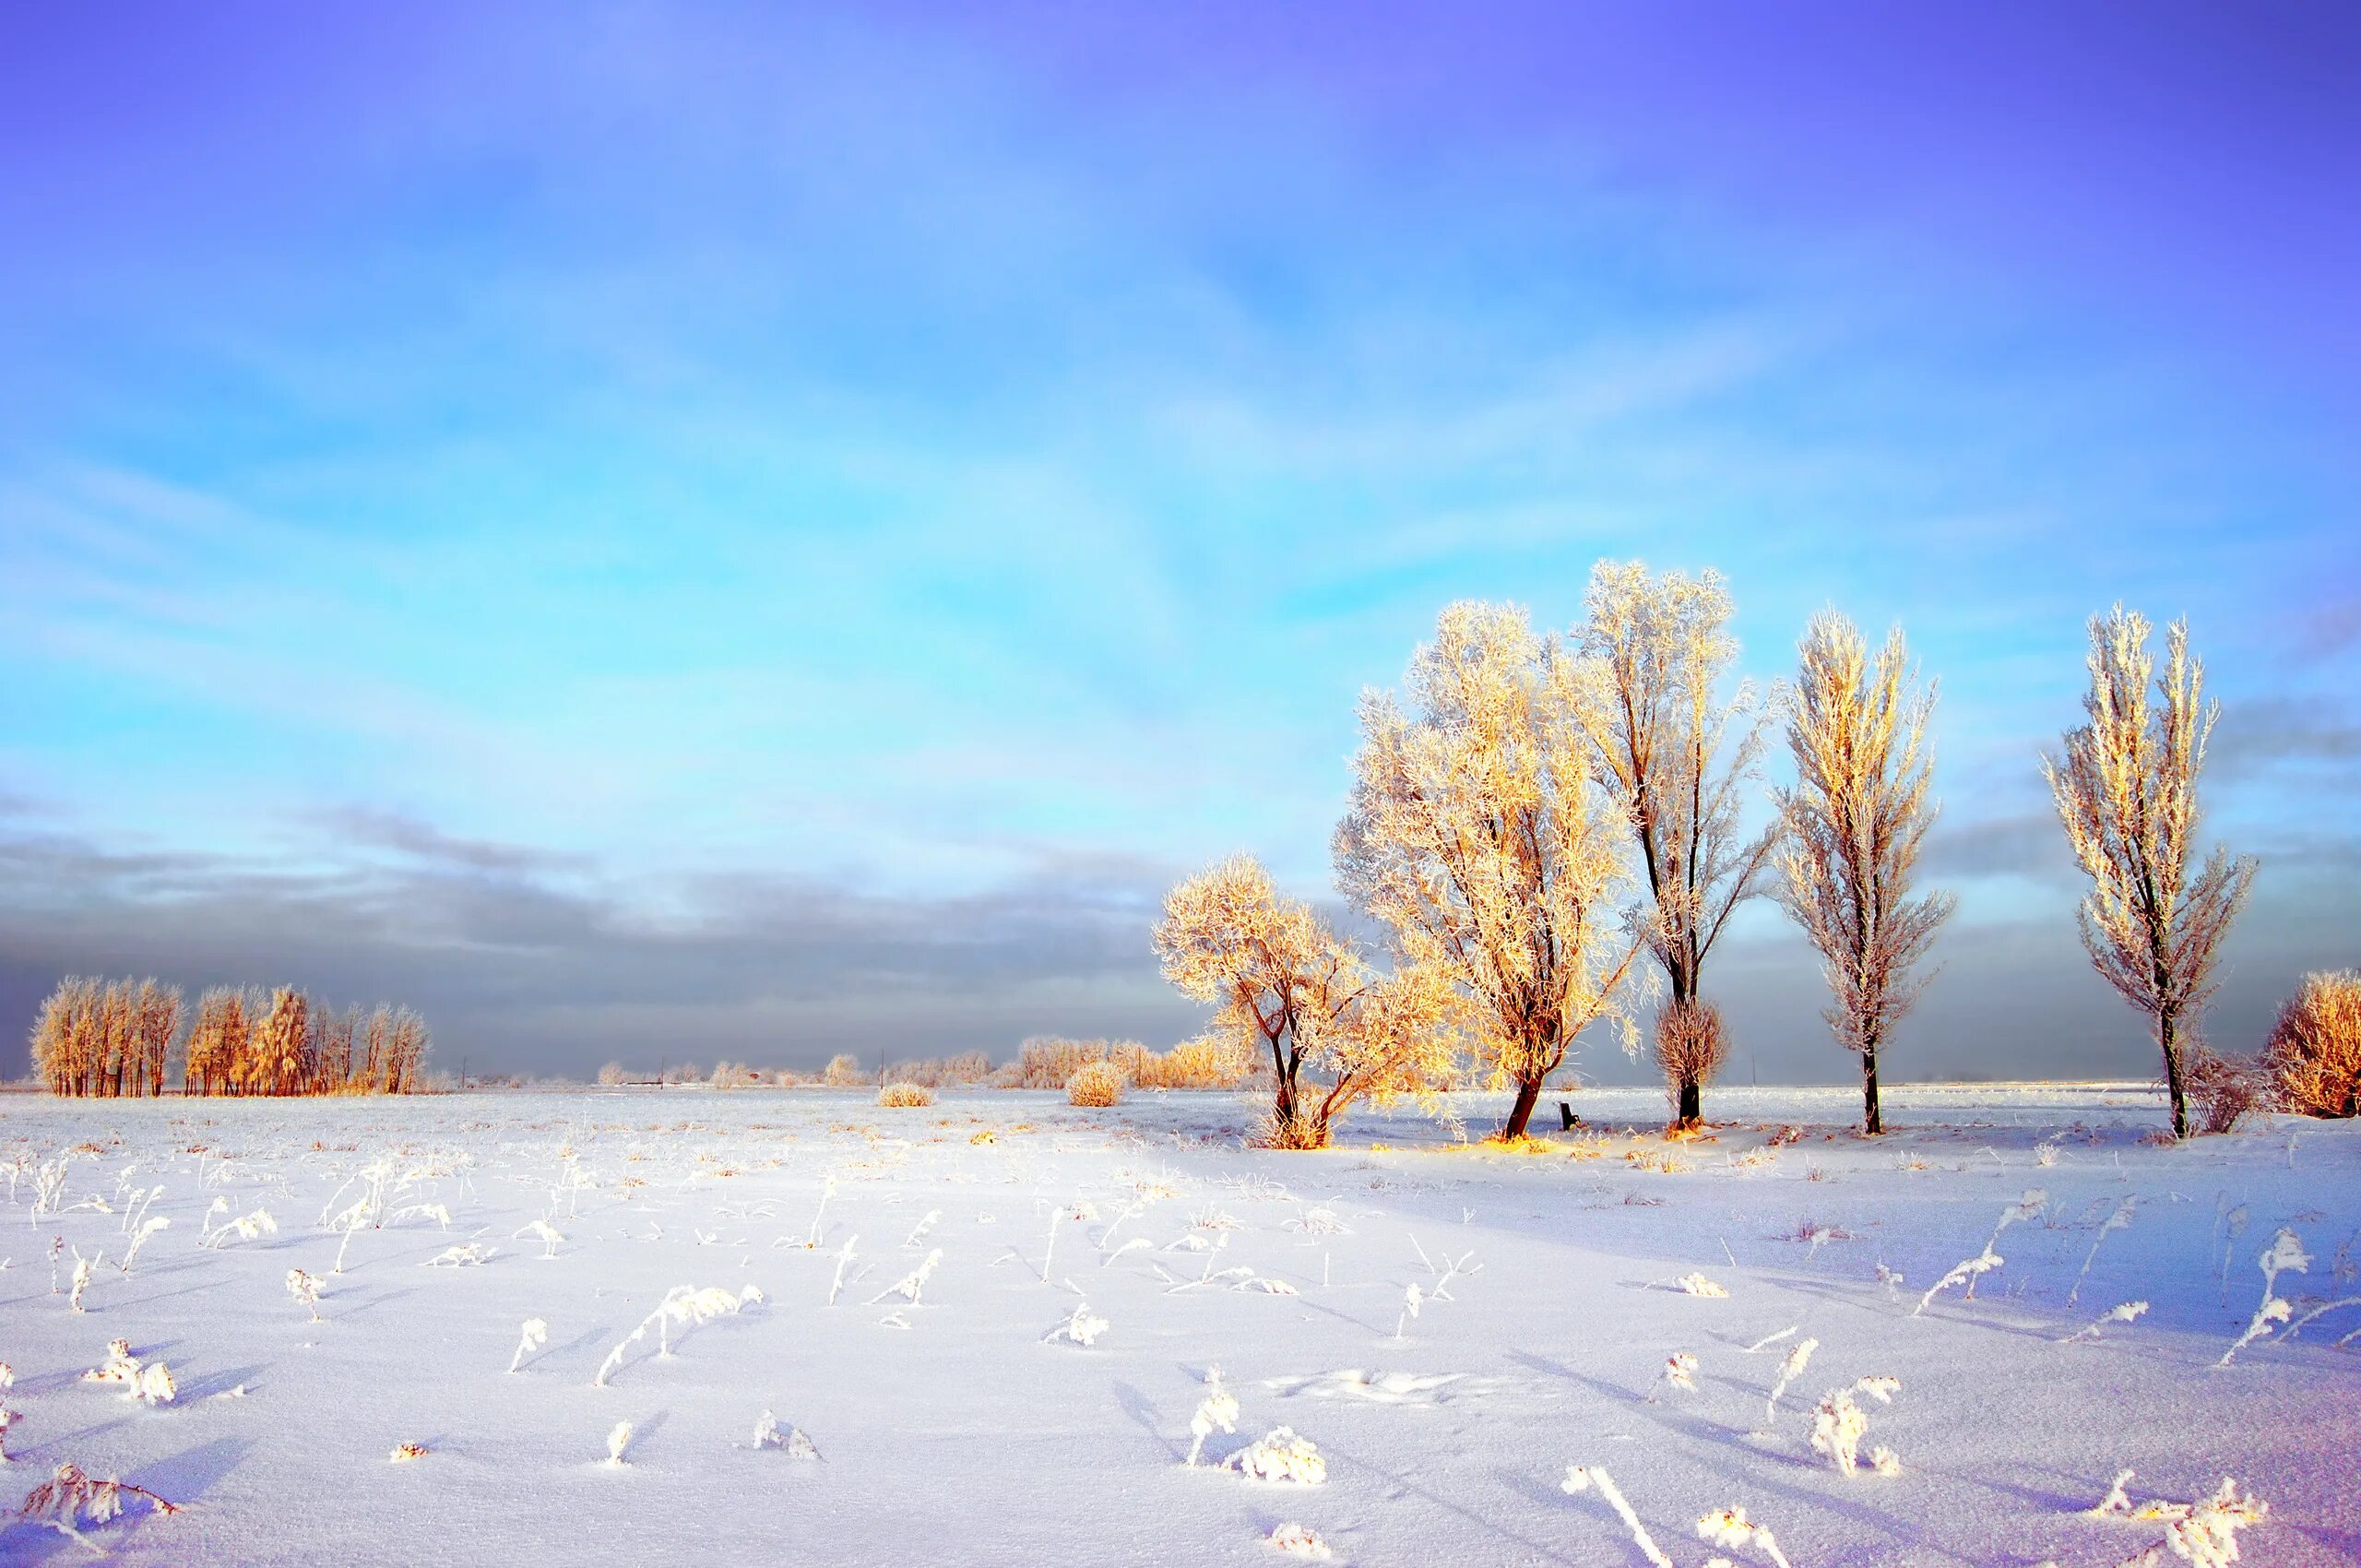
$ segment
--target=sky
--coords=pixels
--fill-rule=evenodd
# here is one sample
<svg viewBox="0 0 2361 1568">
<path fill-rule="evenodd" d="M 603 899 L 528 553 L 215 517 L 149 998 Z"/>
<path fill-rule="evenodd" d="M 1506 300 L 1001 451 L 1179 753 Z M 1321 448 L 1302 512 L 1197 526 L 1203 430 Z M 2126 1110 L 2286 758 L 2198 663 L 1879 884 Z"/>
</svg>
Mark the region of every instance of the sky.
<svg viewBox="0 0 2361 1568">
<path fill-rule="evenodd" d="M 1931 880 L 1960 894 L 1937 976 L 1882 1063 L 1893 1078 L 2153 1074 L 2144 1028 L 2089 969 L 2072 930 L 2077 885 L 2036 763 L 2077 716 L 2086 617 L 2118 601 L 2189 624 L 2224 710 L 2206 791 L 2207 828 L 2262 862 L 2208 1032 L 2248 1050 L 2304 970 L 2361 962 L 2361 388 L 2360 15 L 2339 6 L 1077 6 L 250 5 L 231 4 L 41 7 L 0 54 L 0 1072 L 18 1073 L 37 1000 L 69 971 L 274 983 L 421 1008 L 446 1067 L 582 1075 L 601 1063 L 1007 1052 L 1035 1032 L 1180 1039 L 1203 1015 L 1160 983 L 1146 934 L 1165 887 L 1215 857 L 1254 851 L 1294 894 L 1325 902 L 1362 689 L 1392 685 L 1447 601 L 1505 598 L 1566 627 L 1599 558 L 1726 574 L 1749 677 L 1775 680 L 1816 610 L 1902 627 L 1941 695 Z M 1740 1081 L 1844 1080 L 1811 953 L 1769 904 L 1751 907 L 1705 975 L 1731 1023 Z M 1610 1081 L 1638 1074 L 1601 1039 L 1582 1066 Z"/>
</svg>

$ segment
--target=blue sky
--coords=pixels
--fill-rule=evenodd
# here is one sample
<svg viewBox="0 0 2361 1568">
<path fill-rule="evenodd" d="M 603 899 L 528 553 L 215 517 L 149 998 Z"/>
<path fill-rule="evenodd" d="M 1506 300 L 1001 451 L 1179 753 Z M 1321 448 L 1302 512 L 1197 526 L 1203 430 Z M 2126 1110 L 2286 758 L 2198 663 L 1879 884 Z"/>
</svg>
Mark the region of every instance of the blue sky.
<svg viewBox="0 0 2361 1568">
<path fill-rule="evenodd" d="M 1057 7 L 796 13 L 768 6 L 421 6 L 382 15 L 235 6 L 53 11 L 27 24 L 0 77 L 0 1002 L 16 1016 L 67 968 L 296 981 L 426 1007 L 449 1055 L 540 1068 L 660 1052 L 775 1059 L 1009 1045 L 1035 1030 L 1183 1034 L 1194 1014 L 1157 985 L 1145 924 L 1172 875 L 1240 848 L 1322 897 L 1359 689 L 1391 682 L 1447 600 L 1510 597 L 1564 624 L 1601 555 L 1727 573 L 1750 673 L 1775 677 L 1814 609 L 1902 624 L 1942 690 L 1939 867 L 1964 899 L 1950 961 L 1892 1070 L 2143 1071 L 2138 1023 L 2082 968 L 2033 755 L 2074 716 L 2084 616 L 2117 600 L 2190 622 L 2225 703 L 2213 823 L 2267 860 L 2218 1021 L 2242 1045 L 2303 968 L 2354 961 L 2361 470 L 2355 22 L 2331 7 L 2046 7 L 2038 18 L 1869 7 Z M 1720 988 L 1755 1072 L 1838 1077 L 1804 948 L 1766 909 L 1748 923 Z"/>
</svg>

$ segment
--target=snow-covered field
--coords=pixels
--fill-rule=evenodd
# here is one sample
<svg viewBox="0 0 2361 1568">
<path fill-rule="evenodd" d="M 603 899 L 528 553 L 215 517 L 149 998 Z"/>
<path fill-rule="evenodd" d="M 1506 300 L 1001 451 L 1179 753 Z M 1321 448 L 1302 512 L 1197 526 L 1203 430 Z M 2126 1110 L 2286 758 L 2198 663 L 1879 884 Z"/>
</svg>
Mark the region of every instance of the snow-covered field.
<svg viewBox="0 0 2361 1568">
<path fill-rule="evenodd" d="M 1603 1467 L 1671 1562 L 1771 1562 L 1762 1545 L 1701 1540 L 1700 1516 L 1742 1507 L 1794 1564 L 2115 1565 L 2165 1540 L 2171 1520 L 2085 1516 L 2126 1467 L 2130 1501 L 2208 1499 L 2228 1475 L 2270 1510 L 2236 1538 L 2247 1562 L 2289 1566 L 2361 1561 L 2361 1305 L 2268 1333 L 2217 1367 L 2265 1297 L 2259 1258 L 2285 1227 L 2310 1260 L 2276 1279 L 2292 1310 L 2361 1291 L 2361 1128 L 2277 1121 L 2177 1148 L 2145 1142 L 2161 1113 L 2144 1089 L 1898 1089 L 1881 1142 L 1852 1136 L 1849 1090 L 1718 1090 L 1713 1138 L 1667 1146 L 1654 1096 L 1590 1090 L 1575 1103 L 1591 1127 L 1525 1153 L 1467 1147 L 1418 1116 L 1356 1115 L 1334 1152 L 1278 1155 L 1240 1146 L 1248 1108 L 1222 1095 L 1138 1096 L 1116 1111 L 1077 1111 L 1046 1094 L 947 1094 L 931 1110 L 884 1111 L 852 1094 L 652 1090 L 308 1102 L 0 1100 L 0 1159 L 20 1166 L 0 1229 L 0 1357 L 14 1367 L 6 1503 L 70 1460 L 186 1505 L 171 1518 L 133 1508 L 86 1534 L 124 1563 L 1254 1563 L 1289 1561 L 1270 1538 L 1296 1524 L 1351 1563 L 1646 1563 L 1599 1489 L 1564 1491 L 1568 1465 Z M 1850 1478 L 1811 1444 L 1821 1396 L 1878 1376 L 1900 1380 L 1890 1404 L 1854 1393 L 1869 1423 Z M 1282 1426 L 1316 1446 L 1325 1481 L 1256 1480 L 1221 1463 Z M 118 1337 L 175 1385 L 169 1404 L 82 1379 Z M 0 1561 L 85 1561 L 64 1536 L 19 1525 L 0 1535 Z M 1239 1414 L 1185 1465 L 1214 1367 Z M 1927 1288 L 1989 1243 L 2000 1265 L 1915 1312 Z M 674 1286 L 708 1294 L 631 1340 Z M 1818 1348 L 1771 1408 L 1781 1364 L 1807 1338 Z M 37 1212 L 42 1165 L 72 1153 L 50 1208 Z M 288 1286 L 293 1268 L 322 1280 L 316 1320 Z M 2060 1343 L 2121 1302 L 2146 1313 Z M 72 1309 L 75 1255 L 104 1254 Z M 1462 1110 L 1480 1133 L 1498 1106 L 1470 1096 Z M 167 1218 L 123 1272 L 131 1232 Z M 547 1336 L 508 1370 L 530 1319 Z"/>
</svg>

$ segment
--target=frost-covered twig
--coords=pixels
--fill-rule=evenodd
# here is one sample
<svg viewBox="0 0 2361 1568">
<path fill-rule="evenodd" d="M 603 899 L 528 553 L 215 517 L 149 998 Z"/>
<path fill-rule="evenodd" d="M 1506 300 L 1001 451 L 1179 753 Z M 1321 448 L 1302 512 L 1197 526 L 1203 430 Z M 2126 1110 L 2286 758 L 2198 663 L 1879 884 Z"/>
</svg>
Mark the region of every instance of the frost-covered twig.
<svg viewBox="0 0 2361 1568">
<path fill-rule="evenodd" d="M 285 1286 L 291 1298 L 309 1311 L 311 1323 L 321 1323 L 317 1308 L 325 1281 L 298 1267 L 290 1269 L 285 1277 Z"/>
<path fill-rule="evenodd" d="M 2067 1306 L 2070 1308 L 2077 1304 L 2080 1288 L 2088 1275 L 2100 1247 L 2109 1233 L 2130 1227 L 2139 1201 L 2136 1194 L 2123 1197 L 2106 1219 L 2103 1221 L 2067 1298 Z"/>
<path fill-rule="evenodd" d="M 2004 1259 L 1987 1249 L 1982 1254 L 1957 1264 L 1928 1290 L 1911 1314 L 1915 1316 L 1921 1315 L 1936 1297 L 1945 1289 L 1963 1283 L 1972 1284 L 1980 1276 L 2002 1266 Z"/>
<path fill-rule="evenodd" d="M 1890 1375 L 1859 1378 L 1851 1387 L 1829 1391 L 1815 1408 L 1810 1441 L 1811 1449 L 1828 1458 L 1848 1478 L 1857 1474 L 1859 1463 L 1859 1444 L 1868 1429 L 1869 1419 L 1851 1396 L 1865 1392 L 1881 1403 L 1890 1403 L 1901 1384 Z M 1900 1462 L 1892 1449 L 1880 1446 L 1870 1451 L 1870 1467 L 1882 1477 L 1900 1474 Z"/>
<path fill-rule="evenodd" d="M 1981 1253 L 1986 1256 L 1992 1256 L 2001 1233 L 2011 1225 L 2037 1218 L 2047 1206 L 2047 1196 L 2045 1189 L 2035 1187 L 2025 1189 L 2019 1202 L 2004 1210 Z M 1977 1277 L 1986 1270 L 1978 1269 L 1966 1276 L 1966 1300 L 1974 1300 Z"/>
<path fill-rule="evenodd" d="M 924 1287 L 943 1257 L 942 1249 L 933 1249 L 918 1267 L 871 1300 L 868 1304 L 876 1304 L 893 1297 L 899 1296 L 915 1305 L 919 1303 Z"/>
<path fill-rule="evenodd" d="M 2117 1304 L 2072 1335 L 2058 1341 L 2062 1344 L 2099 1339 L 2102 1327 L 2114 1323 L 2131 1323 L 2147 1311 L 2150 1305 L 2144 1299 Z"/>
<path fill-rule="evenodd" d="M 607 1457 L 604 1463 L 611 1467 L 620 1467 L 628 1463 L 624 1455 L 634 1432 L 633 1424 L 626 1420 L 617 1422 L 608 1434 L 606 1441 Z"/>
<path fill-rule="evenodd" d="M 50 1479 L 33 1490 L 16 1512 L 18 1521 L 54 1530 L 103 1557 L 105 1550 L 83 1537 L 82 1528 L 106 1523 L 124 1515 L 129 1499 L 144 1499 L 158 1515 L 169 1515 L 179 1511 L 180 1506 L 148 1490 L 111 1477 L 103 1480 L 94 1479 L 70 1461 L 58 1464 Z"/>
<path fill-rule="evenodd" d="M 1092 1313 L 1086 1302 L 1078 1302 L 1068 1319 L 1051 1329 L 1043 1337 L 1043 1343 L 1067 1342 L 1086 1347 L 1094 1346 L 1097 1337 L 1109 1330 L 1111 1324 L 1105 1317 Z"/>
<path fill-rule="evenodd" d="M 249 1213 L 225 1220 L 220 1226 L 208 1229 L 201 1235 L 200 1247 L 218 1248 L 232 1232 L 244 1241 L 254 1241 L 278 1230 L 277 1222 L 266 1208 L 258 1208 Z M 208 1214 L 227 1211 L 228 1204 L 225 1198 L 217 1198 Z"/>
<path fill-rule="evenodd" d="M 843 1284 L 846 1269 L 855 1255 L 854 1248 L 859 1237 L 857 1233 L 849 1236 L 836 1254 L 835 1270 L 826 1304 L 832 1308 L 836 1303 Z"/>
<path fill-rule="evenodd" d="M 126 1250 L 119 1266 L 121 1272 L 127 1277 L 140 1249 L 157 1234 L 170 1227 L 171 1221 L 168 1218 L 158 1216 L 145 1218 L 136 1230 L 132 1231 Z"/>
<path fill-rule="evenodd" d="M 1604 1467 L 1569 1465 L 1560 1490 L 1572 1496 L 1595 1489 L 1631 1535 L 1635 1546 L 1654 1568 L 1676 1568 L 1671 1559 L 1660 1549 Z"/>
<path fill-rule="evenodd" d="M 77 1246 L 74 1251 L 76 1262 L 72 1276 L 69 1305 L 72 1312 L 79 1314 L 85 1311 L 82 1301 L 90 1282 L 92 1272 L 103 1259 L 103 1253 L 86 1257 L 80 1253 Z"/>
<path fill-rule="evenodd" d="M 1766 1426 L 1775 1419 L 1775 1410 L 1779 1399 L 1792 1381 L 1805 1370 L 1819 1344 L 1817 1337 L 1809 1337 L 1800 1341 L 1791 1348 L 1784 1359 L 1772 1384 L 1766 1404 Z"/>
</svg>

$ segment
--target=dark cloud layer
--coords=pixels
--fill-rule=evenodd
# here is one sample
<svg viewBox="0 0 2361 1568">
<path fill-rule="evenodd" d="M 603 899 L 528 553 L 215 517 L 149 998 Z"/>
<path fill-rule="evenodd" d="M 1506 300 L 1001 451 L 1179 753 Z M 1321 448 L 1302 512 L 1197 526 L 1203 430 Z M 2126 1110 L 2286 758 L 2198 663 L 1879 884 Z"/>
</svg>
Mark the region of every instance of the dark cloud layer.
<svg viewBox="0 0 2361 1568">
<path fill-rule="evenodd" d="M 583 1075 L 611 1056 L 636 1063 L 728 1056 L 805 1066 L 844 1049 L 875 1059 L 979 1048 L 1003 1056 L 1031 1032 L 1113 1033 L 1166 1043 L 1193 1030 L 1200 1013 L 1159 982 L 1146 934 L 1172 868 L 1118 856 L 1044 855 L 1034 871 L 1003 886 L 962 897 L 902 897 L 754 872 L 647 885 L 611 882 L 585 861 L 446 836 L 406 817 L 338 814 L 348 849 L 320 862 L 255 863 L 214 856 L 102 846 L 20 814 L 0 819 L 0 1016 L 10 1020 L 0 1071 L 24 1071 L 23 1032 L 41 997 L 64 972 L 154 973 L 192 989 L 215 980 L 295 981 L 335 999 L 402 999 L 430 1015 L 447 1064 Z M 2067 898 L 2047 897 L 2012 920 L 1962 921 L 1939 944 L 1941 967 L 1888 1057 L 1892 1077 L 2147 1074 L 2152 1068 L 2141 1022 L 2094 979 L 2075 940 Z M 2305 969 L 2347 964 L 2360 901 L 2333 835 L 2318 846 L 2273 846 L 2256 903 L 2233 937 L 2211 1032 L 2232 1048 L 2251 1046 L 2284 994 Z M 1732 1020 L 1738 1081 L 1843 1080 L 1852 1070 L 1818 1017 L 1825 1000 L 1812 956 L 1767 908 L 1750 911 L 1719 956 L 1708 986 Z M 2007 818 L 1950 829 L 1931 862 L 1958 878 L 2052 874 L 2042 823 Z M 1586 1050 L 1584 1068 L 1608 1082 L 1643 1075 L 1604 1039 Z"/>
</svg>

